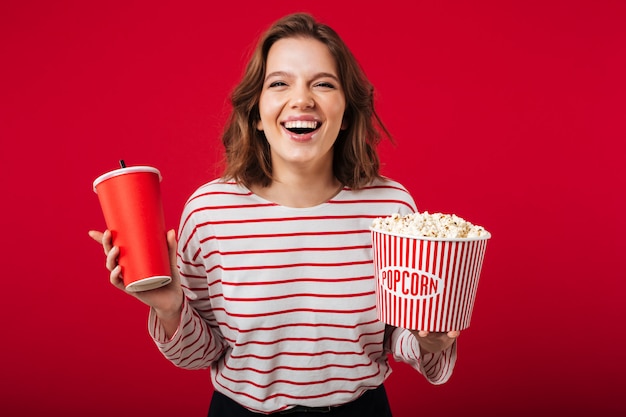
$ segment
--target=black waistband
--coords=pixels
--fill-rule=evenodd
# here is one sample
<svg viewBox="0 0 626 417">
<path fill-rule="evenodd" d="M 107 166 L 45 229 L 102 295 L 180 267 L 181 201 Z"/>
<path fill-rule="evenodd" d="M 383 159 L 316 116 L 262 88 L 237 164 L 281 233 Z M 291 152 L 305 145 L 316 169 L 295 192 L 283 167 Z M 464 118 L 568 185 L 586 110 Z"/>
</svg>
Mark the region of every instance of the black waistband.
<svg viewBox="0 0 626 417">
<path fill-rule="evenodd" d="M 383 385 L 376 388 L 368 390 L 354 401 L 344 404 L 335 406 L 315 407 L 309 407 L 297 405 L 282 411 L 271 413 L 271 415 L 286 415 L 289 417 L 294 417 L 306 415 L 312 417 L 316 415 L 332 417 L 333 416 L 387 417 L 391 417 L 391 412 L 386 394 Z M 212 400 L 209 408 L 208 417 L 254 417 L 263 415 L 247 409 L 235 401 L 217 391 L 214 391 Z"/>
<path fill-rule="evenodd" d="M 362 402 L 368 402 L 372 396 L 382 393 L 386 397 L 383 385 L 381 385 L 374 389 L 369 390 L 364 393 L 357 399 L 349 403 L 341 405 L 335 406 L 311 407 L 297 405 L 293 407 L 283 411 L 276 413 L 282 415 L 286 414 L 303 413 L 330 413 L 339 409 L 343 407 L 350 406 L 355 406 Z"/>
<path fill-rule="evenodd" d="M 297 405 L 297 406 L 291 408 L 283 411 L 278 412 L 277 414 L 284 415 L 296 413 L 330 413 L 335 407 L 330 406 L 320 407 L 309 407 Z"/>
</svg>

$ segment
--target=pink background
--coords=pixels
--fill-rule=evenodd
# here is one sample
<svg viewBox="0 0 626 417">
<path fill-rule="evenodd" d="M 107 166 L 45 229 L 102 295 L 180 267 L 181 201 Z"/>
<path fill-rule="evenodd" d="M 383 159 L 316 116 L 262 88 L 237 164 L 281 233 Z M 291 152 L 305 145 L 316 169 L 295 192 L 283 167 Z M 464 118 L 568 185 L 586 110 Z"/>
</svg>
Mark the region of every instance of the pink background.
<svg viewBox="0 0 626 417">
<path fill-rule="evenodd" d="M 297 10 L 309 11 L 339 30 L 377 88 L 378 110 L 397 140 L 397 146 L 383 145 L 384 173 L 407 185 L 421 210 L 453 212 L 485 227 L 491 232 L 471 326 L 460 336 L 457 369 L 448 384 L 434 387 L 400 363 L 387 384 L 395 415 L 493 415 L 520 416 L 543 411 L 563 415 L 624 415 L 623 391 L 626 362 L 624 355 L 625 228 L 626 52 L 626 1 L 472 1 L 296 2 L 118 1 L 101 2 L 5 0 L 0 3 L 0 178 L 2 249 L 0 408 L 2 415 L 135 416 L 206 415 L 211 389 L 208 371 L 180 371 L 160 356 L 146 332 L 146 307 L 110 286 L 101 248 L 87 237 L 87 229 L 103 229 L 103 219 L 91 181 L 124 159 L 130 165 L 149 164 L 161 169 L 167 228 L 177 228 L 182 205 L 193 189 L 218 174 L 221 146 L 218 137 L 228 110 L 227 95 L 239 78 L 254 39 L 275 18 Z"/>
</svg>

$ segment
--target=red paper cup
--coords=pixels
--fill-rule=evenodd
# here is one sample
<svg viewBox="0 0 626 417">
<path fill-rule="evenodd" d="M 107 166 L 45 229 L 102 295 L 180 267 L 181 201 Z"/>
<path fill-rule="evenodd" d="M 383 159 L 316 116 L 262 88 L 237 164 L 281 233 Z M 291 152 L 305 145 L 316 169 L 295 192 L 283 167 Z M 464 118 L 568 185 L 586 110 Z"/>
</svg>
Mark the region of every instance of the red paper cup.
<svg viewBox="0 0 626 417">
<path fill-rule="evenodd" d="M 111 232 L 114 245 L 120 249 L 119 261 L 126 290 L 133 292 L 144 291 L 163 286 L 171 282 L 171 275 L 160 186 L 161 174 L 156 168 L 144 166 L 122 168 L 103 174 L 94 181 L 93 188 L 98 196 L 107 227 Z"/>
<path fill-rule="evenodd" d="M 472 238 L 434 238 L 399 235 L 371 228 L 376 281 L 376 302 L 378 319 L 393 326 L 416 330 L 443 332 L 466 329 L 469 325 L 475 299 L 487 241 L 492 236 L 488 233 L 484 236 Z"/>
</svg>

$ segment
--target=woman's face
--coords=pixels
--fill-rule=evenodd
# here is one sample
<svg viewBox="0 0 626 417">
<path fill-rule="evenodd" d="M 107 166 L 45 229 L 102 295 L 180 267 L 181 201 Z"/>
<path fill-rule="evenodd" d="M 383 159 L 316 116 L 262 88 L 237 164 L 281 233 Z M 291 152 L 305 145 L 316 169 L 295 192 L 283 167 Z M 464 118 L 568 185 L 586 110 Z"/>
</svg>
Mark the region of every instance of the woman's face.
<svg viewBox="0 0 626 417">
<path fill-rule="evenodd" d="M 275 42 L 270 49 L 267 58 L 265 79 L 259 103 L 260 117 L 257 128 L 265 133 L 271 149 L 273 173 L 279 179 L 282 173 L 297 171 L 316 173 L 322 170 L 332 169 L 332 148 L 342 126 L 345 107 L 345 98 L 338 75 L 336 62 L 326 46 L 319 41 L 311 38 L 285 38 Z"/>
</svg>

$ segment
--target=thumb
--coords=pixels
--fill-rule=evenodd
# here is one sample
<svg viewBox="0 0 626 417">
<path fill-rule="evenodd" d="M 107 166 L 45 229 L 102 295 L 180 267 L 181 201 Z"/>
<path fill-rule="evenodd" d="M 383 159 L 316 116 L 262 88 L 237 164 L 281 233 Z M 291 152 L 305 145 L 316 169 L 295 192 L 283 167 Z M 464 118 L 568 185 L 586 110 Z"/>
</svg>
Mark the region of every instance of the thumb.
<svg viewBox="0 0 626 417">
<path fill-rule="evenodd" d="M 177 242 L 176 233 L 174 229 L 170 229 L 167 233 L 166 237 L 170 262 L 171 272 L 173 276 L 178 273 L 177 264 Z"/>
<path fill-rule="evenodd" d="M 176 233 L 174 229 L 170 229 L 172 230 L 167 231 L 166 238 L 168 246 L 168 249 L 172 252 L 176 253 L 177 246 L 177 242 Z"/>
</svg>

